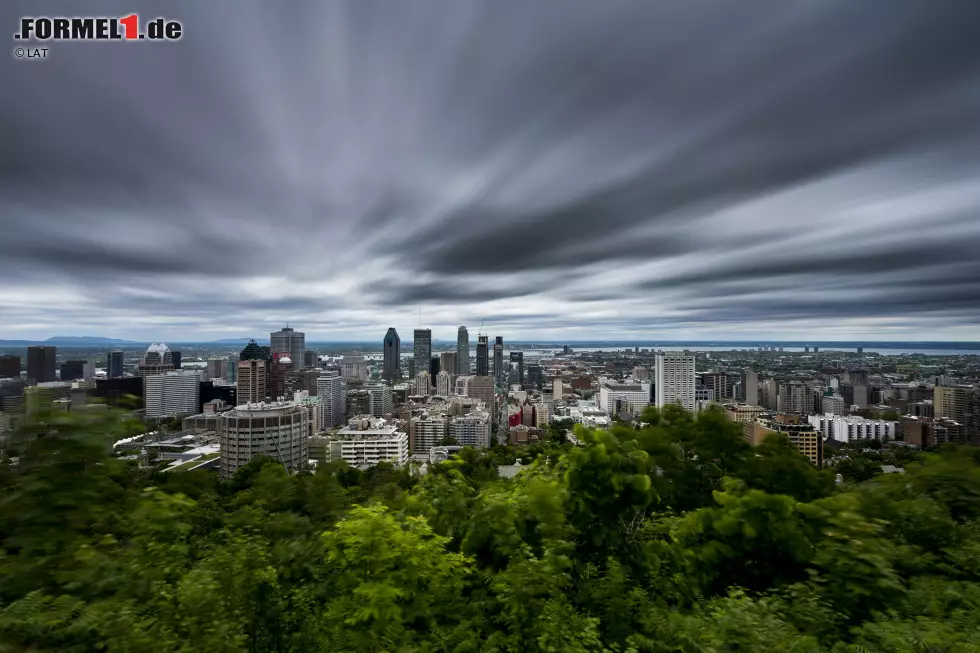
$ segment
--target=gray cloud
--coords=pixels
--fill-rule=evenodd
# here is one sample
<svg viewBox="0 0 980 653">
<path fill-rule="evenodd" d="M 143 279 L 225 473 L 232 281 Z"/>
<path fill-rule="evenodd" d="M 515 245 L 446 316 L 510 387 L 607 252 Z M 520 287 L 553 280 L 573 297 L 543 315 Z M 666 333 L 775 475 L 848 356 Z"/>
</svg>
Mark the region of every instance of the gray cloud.
<svg viewBox="0 0 980 653">
<path fill-rule="evenodd" d="M 323 337 L 361 337 L 375 329 L 416 323 L 419 306 L 440 337 L 453 337 L 456 324 L 485 318 L 509 337 L 580 334 L 590 337 L 790 334 L 833 326 L 862 334 L 886 317 L 910 335 L 959 337 L 959 327 L 980 320 L 980 185 L 979 4 L 904 0 L 787 4 L 768 1 L 610 2 L 302 2 L 283 9 L 258 2 L 127 2 L 45 3 L 44 14 L 166 15 L 184 22 L 184 38 L 176 43 L 50 43 L 46 61 L 0 58 L 0 82 L 16 100 L 0 105 L 0 264 L 2 337 L 44 336 L 82 327 L 118 337 L 234 336 L 285 319 Z M 33 2 L 0 5 L 0 26 L 41 12 Z"/>
</svg>

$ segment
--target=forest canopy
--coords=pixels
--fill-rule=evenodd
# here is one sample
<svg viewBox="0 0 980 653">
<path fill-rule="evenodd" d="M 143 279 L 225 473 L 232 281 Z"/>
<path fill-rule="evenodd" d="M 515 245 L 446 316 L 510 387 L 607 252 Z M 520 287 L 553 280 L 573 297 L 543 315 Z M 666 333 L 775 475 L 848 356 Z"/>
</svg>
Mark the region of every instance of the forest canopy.
<svg viewBox="0 0 980 653">
<path fill-rule="evenodd" d="M 109 443 L 127 432 L 124 421 L 82 424 L 63 414 L 18 444 L 18 459 L 0 465 L 0 653 L 51 652 L 443 652 L 894 651 L 980 651 L 980 455 L 968 447 L 905 455 L 902 474 L 879 474 L 880 469 L 856 464 L 835 483 L 835 469 L 816 469 L 784 440 L 773 438 L 753 449 L 719 412 L 692 415 L 671 408 L 645 414 L 642 428 L 617 423 L 609 431 L 578 431 L 581 447 L 551 440 L 520 448 L 464 449 L 454 458 L 421 471 L 382 464 L 363 471 L 335 463 L 291 475 L 272 459 L 255 459 L 226 482 L 207 470 L 166 474 L 111 455 Z M 497 465 L 524 462 L 514 478 L 500 478 Z"/>
</svg>

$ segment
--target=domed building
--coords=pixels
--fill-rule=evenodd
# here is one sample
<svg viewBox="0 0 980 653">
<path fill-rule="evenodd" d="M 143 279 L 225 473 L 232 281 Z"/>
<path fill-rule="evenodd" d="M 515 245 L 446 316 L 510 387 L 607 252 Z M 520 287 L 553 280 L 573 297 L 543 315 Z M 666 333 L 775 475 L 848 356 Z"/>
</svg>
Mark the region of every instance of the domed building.
<svg viewBox="0 0 980 653">
<path fill-rule="evenodd" d="M 166 373 L 174 370 L 172 354 L 167 345 L 163 343 L 152 343 L 147 349 L 142 358 L 138 366 L 138 376 L 142 377 L 153 375 Z"/>
</svg>

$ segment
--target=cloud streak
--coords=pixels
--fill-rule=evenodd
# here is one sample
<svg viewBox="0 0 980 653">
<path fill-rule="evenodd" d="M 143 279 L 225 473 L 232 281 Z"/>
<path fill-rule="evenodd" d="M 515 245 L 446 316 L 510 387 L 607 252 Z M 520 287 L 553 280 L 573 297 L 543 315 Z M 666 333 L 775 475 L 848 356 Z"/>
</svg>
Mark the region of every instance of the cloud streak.
<svg viewBox="0 0 980 653">
<path fill-rule="evenodd" d="M 809 5 L 711 0 L 684 2 L 386 2 L 382 0 L 292 3 L 288 12 L 266 3 L 219 0 L 207 3 L 106 2 L 45 4 L 47 14 L 165 14 L 184 23 L 179 43 L 54 43 L 43 63 L 0 59 L 0 82 L 18 100 L 0 105 L 0 279 L 0 337 L 42 337 L 76 331 L 139 339 L 192 339 L 265 332 L 287 320 L 319 338 L 361 340 L 392 325 L 408 332 L 421 315 L 440 338 L 453 339 L 457 325 L 486 321 L 489 331 L 511 339 L 791 337 L 826 332 L 844 337 L 963 338 L 980 319 L 980 125 L 978 5 L 962 3 L 829 0 Z M 0 25 L 38 12 L 32 2 L 0 5 Z"/>
</svg>

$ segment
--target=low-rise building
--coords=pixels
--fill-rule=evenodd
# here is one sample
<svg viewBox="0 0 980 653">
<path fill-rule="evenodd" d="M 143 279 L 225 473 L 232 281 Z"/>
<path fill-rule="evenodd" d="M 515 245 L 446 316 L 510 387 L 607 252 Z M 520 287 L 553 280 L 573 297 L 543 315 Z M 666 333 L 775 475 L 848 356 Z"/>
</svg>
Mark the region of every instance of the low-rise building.
<svg viewBox="0 0 980 653">
<path fill-rule="evenodd" d="M 761 444 L 766 438 L 775 433 L 787 436 L 790 442 L 798 451 L 809 459 L 815 466 L 820 467 L 823 463 L 823 437 L 811 424 L 791 419 L 796 416 L 776 415 L 769 417 L 758 417 L 752 424 L 753 428 L 750 443 L 754 445 Z"/>
<path fill-rule="evenodd" d="M 384 419 L 362 415 L 349 420 L 348 425 L 329 437 L 327 446 L 329 453 L 329 461 L 343 460 L 352 466 L 361 468 L 375 465 L 381 462 L 389 462 L 396 466 L 406 465 L 410 457 L 408 434 L 399 430 L 395 424 L 389 423 Z"/>
<path fill-rule="evenodd" d="M 894 440 L 897 436 L 896 423 L 892 421 L 872 419 L 856 416 L 843 416 L 829 413 L 822 415 L 811 415 L 808 419 L 809 423 L 826 438 L 844 442 L 863 439 L 886 440 Z"/>
<path fill-rule="evenodd" d="M 453 417 L 450 425 L 449 434 L 462 446 L 471 446 L 481 448 L 486 448 L 490 446 L 491 428 L 492 419 L 488 411 L 475 411 L 463 416 Z"/>
<path fill-rule="evenodd" d="M 241 405 L 219 416 L 217 431 L 221 454 L 220 470 L 222 477 L 229 478 L 240 468 L 259 455 L 269 456 L 279 461 L 289 470 L 296 470 L 307 463 L 309 447 L 309 411 L 307 407 L 288 402 L 262 402 Z"/>
</svg>

